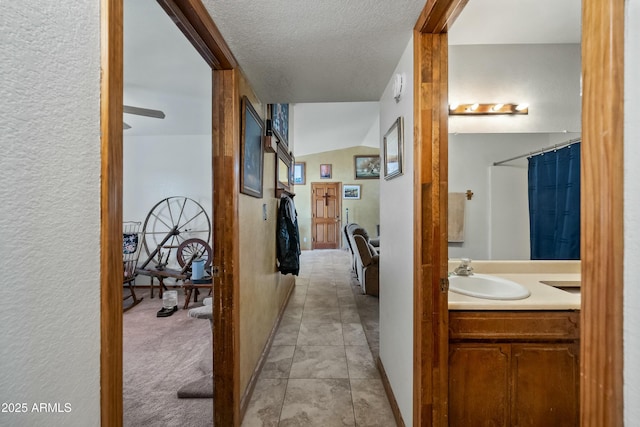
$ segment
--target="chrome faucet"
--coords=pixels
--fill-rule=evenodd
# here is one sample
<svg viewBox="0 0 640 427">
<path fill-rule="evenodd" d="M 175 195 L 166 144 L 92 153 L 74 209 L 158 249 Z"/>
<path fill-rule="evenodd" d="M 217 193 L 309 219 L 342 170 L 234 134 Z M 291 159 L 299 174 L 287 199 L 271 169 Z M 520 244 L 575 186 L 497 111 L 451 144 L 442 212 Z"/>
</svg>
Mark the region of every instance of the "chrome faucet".
<svg viewBox="0 0 640 427">
<path fill-rule="evenodd" d="M 461 258 L 461 264 L 457 267 L 455 268 L 453 273 L 458 276 L 469 276 L 473 274 L 473 269 L 470 265 L 470 264 L 472 260 L 468 258 Z"/>
</svg>

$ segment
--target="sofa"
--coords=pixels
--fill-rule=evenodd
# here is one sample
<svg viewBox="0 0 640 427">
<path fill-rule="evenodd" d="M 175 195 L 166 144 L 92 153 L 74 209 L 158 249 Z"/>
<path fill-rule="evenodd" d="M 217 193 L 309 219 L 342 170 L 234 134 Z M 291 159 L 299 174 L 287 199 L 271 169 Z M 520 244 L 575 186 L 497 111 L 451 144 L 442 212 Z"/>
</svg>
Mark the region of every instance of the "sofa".
<svg viewBox="0 0 640 427">
<path fill-rule="evenodd" d="M 372 241 L 365 229 L 356 223 L 349 223 L 344 228 L 344 232 L 352 257 L 352 269 L 356 272 L 357 280 L 365 294 L 374 296 L 378 296 L 379 290 L 379 251 L 373 243 L 379 244 L 379 239 Z"/>
</svg>

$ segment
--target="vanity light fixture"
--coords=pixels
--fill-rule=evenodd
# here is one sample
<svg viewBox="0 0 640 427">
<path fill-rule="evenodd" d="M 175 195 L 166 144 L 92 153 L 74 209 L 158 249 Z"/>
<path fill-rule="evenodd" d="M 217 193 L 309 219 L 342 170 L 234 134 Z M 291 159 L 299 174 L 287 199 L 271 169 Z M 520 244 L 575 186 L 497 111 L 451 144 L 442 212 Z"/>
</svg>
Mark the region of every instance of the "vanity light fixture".
<svg viewBox="0 0 640 427">
<path fill-rule="evenodd" d="M 470 104 L 450 104 L 449 109 L 449 115 L 528 115 L 528 104 L 502 103 L 492 103 L 488 104 L 480 103 L 472 103 Z"/>
</svg>

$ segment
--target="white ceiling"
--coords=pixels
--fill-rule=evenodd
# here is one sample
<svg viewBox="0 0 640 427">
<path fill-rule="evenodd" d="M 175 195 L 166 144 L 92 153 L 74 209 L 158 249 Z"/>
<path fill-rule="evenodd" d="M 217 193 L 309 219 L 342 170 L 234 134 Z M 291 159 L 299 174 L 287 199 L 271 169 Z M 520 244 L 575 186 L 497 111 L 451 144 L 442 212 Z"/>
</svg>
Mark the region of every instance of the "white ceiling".
<svg viewBox="0 0 640 427">
<path fill-rule="evenodd" d="M 206 6 L 259 98 L 268 103 L 378 101 L 410 37 L 417 18 L 426 0 L 235 0 L 203 0 Z"/>
<path fill-rule="evenodd" d="M 378 101 L 408 40 L 425 0 L 203 0 L 257 94 L 263 102 L 304 103 Z M 210 132 L 210 105 L 211 76 L 209 68 L 183 35 L 154 0 L 125 0 L 125 104 L 164 110 L 168 117 L 163 120 L 126 115 L 125 121 L 133 126 L 125 135 L 148 134 L 198 134 Z M 573 43 L 580 43 L 580 0 L 470 0 L 450 32 L 450 44 Z"/>
</svg>

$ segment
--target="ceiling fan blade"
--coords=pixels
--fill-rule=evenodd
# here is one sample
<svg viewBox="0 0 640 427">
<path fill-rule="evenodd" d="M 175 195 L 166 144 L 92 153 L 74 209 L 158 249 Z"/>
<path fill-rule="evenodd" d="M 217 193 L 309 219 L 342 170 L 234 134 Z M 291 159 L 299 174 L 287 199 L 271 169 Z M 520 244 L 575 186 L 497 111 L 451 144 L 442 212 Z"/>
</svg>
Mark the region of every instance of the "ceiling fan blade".
<svg viewBox="0 0 640 427">
<path fill-rule="evenodd" d="M 125 122 L 123 122 L 123 129 L 126 130 L 131 128 L 131 126 Z"/>
<path fill-rule="evenodd" d="M 124 104 L 123 112 L 128 114 L 132 114 L 149 117 L 164 119 L 165 115 L 163 111 L 144 108 L 129 106 Z"/>
</svg>

